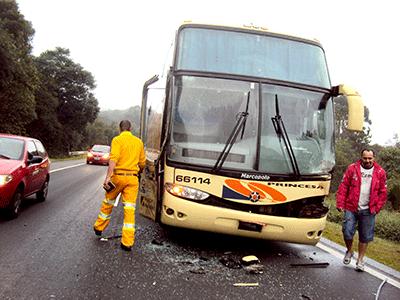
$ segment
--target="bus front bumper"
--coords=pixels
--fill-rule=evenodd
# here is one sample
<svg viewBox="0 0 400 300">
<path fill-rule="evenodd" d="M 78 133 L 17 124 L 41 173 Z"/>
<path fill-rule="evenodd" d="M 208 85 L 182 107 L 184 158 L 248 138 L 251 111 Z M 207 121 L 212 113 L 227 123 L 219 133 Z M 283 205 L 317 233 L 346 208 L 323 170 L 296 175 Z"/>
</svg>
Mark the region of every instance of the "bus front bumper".
<svg viewBox="0 0 400 300">
<path fill-rule="evenodd" d="M 326 223 L 326 216 L 315 219 L 282 217 L 256 214 L 224 208 L 217 207 L 177 198 L 165 192 L 161 214 L 161 223 L 173 226 L 240 236 L 305 244 L 316 245 L 320 239 Z"/>
</svg>

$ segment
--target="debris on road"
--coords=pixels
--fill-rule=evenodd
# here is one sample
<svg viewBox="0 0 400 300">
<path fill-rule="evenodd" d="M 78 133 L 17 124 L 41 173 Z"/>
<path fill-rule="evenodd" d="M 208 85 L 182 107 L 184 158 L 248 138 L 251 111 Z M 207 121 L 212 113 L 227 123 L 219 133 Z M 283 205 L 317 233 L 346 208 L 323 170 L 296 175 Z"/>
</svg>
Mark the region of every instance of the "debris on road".
<svg viewBox="0 0 400 300">
<path fill-rule="evenodd" d="M 264 269 L 264 267 L 261 263 L 260 265 L 260 261 L 256 256 L 252 255 L 248 255 L 250 256 L 244 256 L 241 261 L 244 268 L 248 273 L 253 274 L 262 274 Z"/>
<path fill-rule="evenodd" d="M 99 240 L 103 242 L 107 242 L 108 240 L 120 238 L 123 236 L 121 235 L 114 235 L 116 236 L 105 237 L 101 237 Z"/>
<path fill-rule="evenodd" d="M 248 255 L 250 256 L 246 256 L 242 257 L 242 264 L 246 266 L 248 266 L 252 264 L 256 264 L 260 263 L 259 259 L 256 256 L 252 255 Z"/>
<path fill-rule="evenodd" d="M 195 263 L 193 261 L 187 260 L 183 260 L 181 261 L 177 261 L 180 263 L 186 265 L 192 265 Z"/>
<path fill-rule="evenodd" d="M 153 239 L 151 243 L 156 245 L 161 246 L 163 245 L 163 241 L 157 239 Z"/>
<path fill-rule="evenodd" d="M 199 268 L 194 268 L 189 270 L 189 272 L 196 274 L 205 274 L 206 272 L 204 268 L 202 267 L 197 267 Z"/>
<path fill-rule="evenodd" d="M 290 266 L 295 267 L 303 267 L 320 268 L 325 268 L 330 265 L 329 264 L 328 262 L 314 262 L 310 263 L 294 263 L 290 264 Z"/>
<path fill-rule="evenodd" d="M 224 256 L 222 257 L 221 257 L 219 261 L 224 265 L 229 268 L 235 269 L 239 269 L 243 267 L 242 266 L 241 263 L 237 261 L 230 257 Z"/>
<path fill-rule="evenodd" d="M 250 274 L 262 274 L 264 269 L 264 267 L 260 262 L 260 261 L 256 256 L 252 255 L 248 256 L 244 256 L 241 260 L 241 261 L 236 260 L 231 257 L 225 255 L 221 257 L 219 261 L 224 265 L 229 268 L 234 269 L 240 269 L 242 268 Z"/>
<path fill-rule="evenodd" d="M 208 261 L 208 258 L 204 256 L 200 256 L 199 259 L 202 261 Z"/>
<path fill-rule="evenodd" d="M 260 264 L 251 264 L 253 265 L 245 266 L 244 269 L 250 274 L 263 274 L 264 266 Z"/>
<path fill-rule="evenodd" d="M 237 286 L 251 286 L 249 287 L 259 286 L 259 283 L 235 283 L 232 285 Z"/>
</svg>

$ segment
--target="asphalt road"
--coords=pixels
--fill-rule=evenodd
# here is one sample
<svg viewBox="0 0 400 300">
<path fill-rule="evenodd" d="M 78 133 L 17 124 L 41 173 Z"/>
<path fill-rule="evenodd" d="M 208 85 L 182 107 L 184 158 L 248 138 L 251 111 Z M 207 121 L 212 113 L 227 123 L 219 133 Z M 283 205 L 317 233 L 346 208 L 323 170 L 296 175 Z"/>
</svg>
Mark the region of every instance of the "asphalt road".
<svg viewBox="0 0 400 300">
<path fill-rule="evenodd" d="M 95 237 L 92 228 L 103 197 L 101 185 L 107 167 L 82 164 L 72 168 L 59 169 L 85 162 L 83 161 L 53 162 L 48 199 L 42 203 L 36 203 L 33 198 L 25 201 L 20 215 L 16 220 L 7 221 L 0 215 L 0 299 L 215 299 L 374 299 L 382 280 L 368 273 L 357 273 L 353 267 L 343 265 L 340 259 L 317 247 L 267 241 L 254 240 L 193 231 L 165 229 L 145 218 L 137 215 L 136 243 L 132 252 L 124 252 L 119 247 L 120 240 L 116 238 L 104 242 Z M 260 261 L 262 273 L 254 274 L 244 268 L 234 268 L 245 255 L 255 255 Z M 121 234 L 122 208 L 121 203 L 113 212 L 111 224 L 103 235 L 111 237 Z M 381 289 L 379 299 L 400 299 L 400 289 L 387 283 Z M 299 263 L 329 263 L 326 268 L 294 267 L 290 265 Z M 235 286 L 235 284 L 250 284 L 255 286 Z"/>
</svg>

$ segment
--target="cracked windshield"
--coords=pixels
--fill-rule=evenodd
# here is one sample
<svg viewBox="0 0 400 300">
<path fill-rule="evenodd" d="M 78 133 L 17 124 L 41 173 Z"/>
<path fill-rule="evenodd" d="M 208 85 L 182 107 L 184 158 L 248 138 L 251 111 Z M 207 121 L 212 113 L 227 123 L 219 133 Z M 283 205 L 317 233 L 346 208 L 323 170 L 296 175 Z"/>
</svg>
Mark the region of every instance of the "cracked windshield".
<svg viewBox="0 0 400 300">
<path fill-rule="evenodd" d="M 276 134 L 271 118 L 276 115 L 275 95 L 278 95 L 280 111 L 295 156 L 299 162 L 299 169 L 302 174 L 316 174 L 330 171 L 334 164 L 332 103 L 325 101 L 326 95 L 317 92 L 303 91 L 298 89 L 268 85 L 262 85 L 261 106 L 260 101 L 258 83 L 198 77 L 182 76 L 177 80 L 176 88 L 174 117 L 170 159 L 192 164 L 199 164 L 213 167 L 226 143 L 226 137 L 232 133 L 236 125 L 241 112 L 247 112 L 248 116 L 223 166 L 227 168 L 253 170 L 279 174 L 289 174 L 293 172 L 285 145 L 282 138 Z M 260 148 L 257 141 L 259 121 L 261 125 L 260 138 Z M 258 111 L 260 105 L 261 111 L 261 120 Z"/>
</svg>

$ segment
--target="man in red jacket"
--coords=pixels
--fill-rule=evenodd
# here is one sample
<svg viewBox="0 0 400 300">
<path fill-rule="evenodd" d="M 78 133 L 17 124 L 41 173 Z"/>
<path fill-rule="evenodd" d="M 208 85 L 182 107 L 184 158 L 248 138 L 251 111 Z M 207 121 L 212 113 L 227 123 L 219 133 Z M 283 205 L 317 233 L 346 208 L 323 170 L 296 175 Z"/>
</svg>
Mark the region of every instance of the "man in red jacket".
<svg viewBox="0 0 400 300">
<path fill-rule="evenodd" d="M 374 161 L 375 159 L 374 151 L 371 149 L 365 149 L 361 151 L 361 159 L 348 167 L 344 175 L 336 195 L 337 208 L 340 212 L 344 212 L 344 218 L 342 230 L 347 250 L 342 263 L 349 264 L 353 255 L 352 248 L 354 235 L 357 227 L 359 235 L 358 254 L 356 265 L 356 270 L 360 271 L 364 271 L 364 257 L 368 243 L 372 241 L 374 235 L 375 217 L 385 204 L 387 196 L 386 185 L 386 174 L 382 167 Z"/>
</svg>

